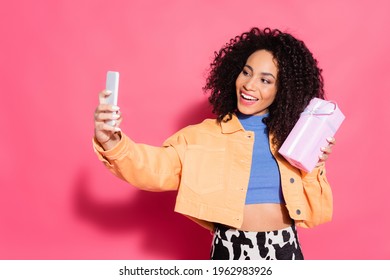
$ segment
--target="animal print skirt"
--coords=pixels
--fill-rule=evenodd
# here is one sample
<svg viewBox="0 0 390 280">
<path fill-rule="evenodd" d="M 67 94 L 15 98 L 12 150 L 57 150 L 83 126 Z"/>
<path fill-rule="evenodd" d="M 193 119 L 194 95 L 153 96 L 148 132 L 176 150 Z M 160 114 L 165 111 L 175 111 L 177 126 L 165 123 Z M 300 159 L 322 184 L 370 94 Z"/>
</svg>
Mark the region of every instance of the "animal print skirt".
<svg viewBox="0 0 390 280">
<path fill-rule="evenodd" d="M 210 256 L 212 260 L 288 260 L 303 260 L 303 256 L 297 235 L 295 225 L 280 230 L 263 232 L 257 232 L 243 231 L 229 228 L 223 225 L 218 224 L 215 229 Z"/>
</svg>

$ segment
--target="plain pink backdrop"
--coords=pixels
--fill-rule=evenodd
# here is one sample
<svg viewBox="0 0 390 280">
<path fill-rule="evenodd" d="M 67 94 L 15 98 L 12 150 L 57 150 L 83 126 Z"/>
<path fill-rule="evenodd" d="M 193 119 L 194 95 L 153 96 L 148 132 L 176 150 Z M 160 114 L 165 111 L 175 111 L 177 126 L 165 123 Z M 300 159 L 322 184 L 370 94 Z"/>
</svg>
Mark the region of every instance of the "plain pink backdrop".
<svg viewBox="0 0 390 280">
<path fill-rule="evenodd" d="M 111 175 L 95 157 L 91 144 L 93 133 L 93 113 L 98 102 L 98 92 L 104 88 L 106 70 L 120 70 L 120 104 L 124 117 L 122 129 L 136 141 L 158 145 L 172 133 L 186 125 L 198 122 L 211 114 L 202 90 L 206 71 L 214 52 L 232 37 L 254 26 L 280 28 L 305 41 L 323 67 L 327 98 L 337 101 L 347 118 L 336 136 L 337 144 L 327 164 L 328 176 L 334 191 L 334 218 L 332 222 L 313 229 L 300 229 L 300 238 L 306 259 L 390 259 L 389 183 L 386 178 L 388 157 L 390 82 L 389 1 L 209 1 L 102 1 L 92 0 L 68 1 L 18 0 L 3 2 L 0 11 L 2 120 L 1 124 L 0 229 L 0 259 L 208 259 L 211 234 L 184 217 L 173 212 L 175 193 L 150 193 L 139 191 Z"/>
</svg>

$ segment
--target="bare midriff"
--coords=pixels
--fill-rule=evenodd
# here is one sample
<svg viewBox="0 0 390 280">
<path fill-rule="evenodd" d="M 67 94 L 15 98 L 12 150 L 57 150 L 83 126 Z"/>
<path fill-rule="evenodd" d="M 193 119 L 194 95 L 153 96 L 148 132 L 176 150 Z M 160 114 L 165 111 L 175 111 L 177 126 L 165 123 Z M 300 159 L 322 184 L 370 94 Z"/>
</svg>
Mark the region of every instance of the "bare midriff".
<svg viewBox="0 0 390 280">
<path fill-rule="evenodd" d="M 244 218 L 242 226 L 238 229 L 245 231 L 258 231 L 256 232 L 279 230 L 291 226 L 293 222 L 288 213 L 287 207 L 283 204 L 269 203 L 263 204 L 253 204 L 245 205 L 244 212 Z"/>
</svg>

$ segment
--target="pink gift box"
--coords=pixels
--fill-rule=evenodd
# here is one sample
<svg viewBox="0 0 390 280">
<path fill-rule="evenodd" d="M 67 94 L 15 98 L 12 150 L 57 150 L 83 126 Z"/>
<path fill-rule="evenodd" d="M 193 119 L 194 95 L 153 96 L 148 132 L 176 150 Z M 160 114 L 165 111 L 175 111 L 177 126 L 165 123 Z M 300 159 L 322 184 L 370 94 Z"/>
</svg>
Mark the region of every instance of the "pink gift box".
<svg viewBox="0 0 390 280">
<path fill-rule="evenodd" d="M 328 146 L 327 137 L 333 137 L 345 118 L 335 102 L 317 98 L 313 98 L 305 109 L 301 114 L 299 119 L 283 144 L 279 150 L 279 153 L 285 157 L 292 165 L 307 172 L 312 171 L 319 160 L 319 157 L 322 153 L 320 148 Z"/>
</svg>

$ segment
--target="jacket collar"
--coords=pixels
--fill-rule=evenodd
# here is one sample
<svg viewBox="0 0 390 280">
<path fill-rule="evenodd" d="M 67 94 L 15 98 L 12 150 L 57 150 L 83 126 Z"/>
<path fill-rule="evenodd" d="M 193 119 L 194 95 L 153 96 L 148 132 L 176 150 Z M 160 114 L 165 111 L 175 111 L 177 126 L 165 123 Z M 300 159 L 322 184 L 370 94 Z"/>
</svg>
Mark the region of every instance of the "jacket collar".
<svg viewBox="0 0 390 280">
<path fill-rule="evenodd" d="M 229 117 L 228 115 L 225 116 L 222 121 L 221 124 L 222 133 L 225 134 L 236 133 L 234 132 L 241 131 L 239 130 L 245 131 L 236 114 L 232 114 L 232 118 L 228 121 Z"/>
<path fill-rule="evenodd" d="M 227 115 L 224 117 L 221 123 L 221 129 L 223 134 L 229 134 L 234 133 L 240 131 L 245 131 L 241 123 L 236 115 L 237 114 L 232 114 L 232 119 L 228 120 L 230 121 L 225 121 L 229 119 L 229 116 Z M 277 151 L 276 147 L 272 144 L 274 135 L 272 134 L 269 135 L 269 140 L 271 151 L 274 154 L 274 156 Z"/>
</svg>

